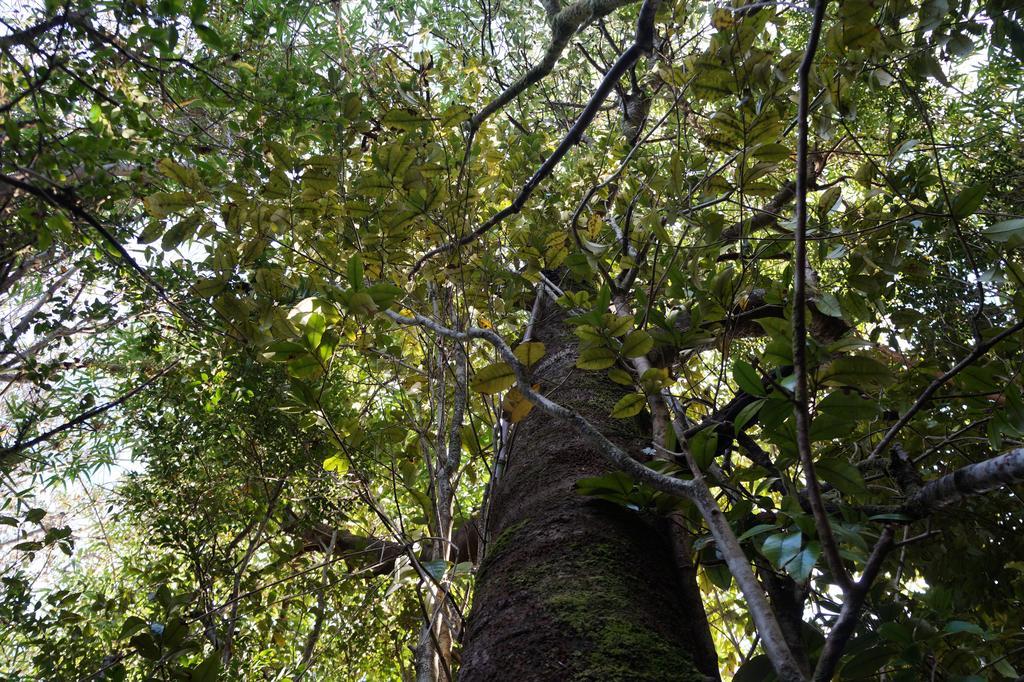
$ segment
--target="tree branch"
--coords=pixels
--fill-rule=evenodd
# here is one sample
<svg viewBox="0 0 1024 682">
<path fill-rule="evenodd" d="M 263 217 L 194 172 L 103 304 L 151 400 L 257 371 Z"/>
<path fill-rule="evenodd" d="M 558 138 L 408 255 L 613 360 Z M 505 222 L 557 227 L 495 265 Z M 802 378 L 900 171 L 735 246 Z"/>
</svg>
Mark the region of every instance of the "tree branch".
<svg viewBox="0 0 1024 682">
<path fill-rule="evenodd" d="M 796 442 L 806 479 L 808 497 L 820 543 L 828 566 L 835 580 L 847 594 L 851 588 L 850 580 L 843 565 L 822 498 L 819 484 L 815 473 L 809 433 L 810 427 L 806 349 L 807 341 L 806 309 L 807 299 L 806 281 L 807 267 L 807 195 L 809 95 L 809 78 L 819 42 L 828 0 L 816 0 L 812 25 L 807 47 L 798 71 L 799 98 L 798 103 L 797 174 L 795 183 L 796 205 L 793 312 L 793 354 L 795 383 L 794 396 L 794 411 L 796 424 Z"/>
<path fill-rule="evenodd" d="M 103 413 L 122 404 L 142 391 L 166 374 L 180 363 L 176 360 L 153 376 L 116 399 L 82 413 L 57 427 L 26 441 L 17 441 L 11 446 L 0 449 L 0 462 L 39 443 L 47 441 L 60 434 L 78 426 Z"/>
<path fill-rule="evenodd" d="M 883 531 L 867 562 L 861 579 L 851 586 L 838 618 L 827 639 L 815 670 L 813 680 L 817 682 L 827 682 L 832 679 L 833 672 L 859 619 L 861 610 L 871 586 L 877 577 L 884 559 L 892 545 L 893 531 L 892 526 L 887 526 Z"/>
<path fill-rule="evenodd" d="M 910 408 L 886 433 L 867 458 L 868 461 L 877 459 L 893 441 L 901 430 L 927 403 L 931 396 L 950 380 L 985 354 L 998 343 L 1024 329 L 1024 319 L 1016 324 L 1004 330 L 986 342 L 976 344 L 969 354 L 962 359 L 953 367 L 930 383 Z"/>
<path fill-rule="evenodd" d="M 974 464 L 969 465 L 924 485 L 913 494 L 903 507 L 909 515 L 920 518 L 942 508 L 961 501 L 968 497 L 986 493 L 1007 485 L 1018 484 L 1024 482 L 1024 448 L 1018 448 L 1002 455 Z"/>
<path fill-rule="evenodd" d="M 456 240 L 433 248 L 416 261 L 408 276 L 410 280 L 427 261 L 438 255 L 458 248 L 474 241 L 507 218 L 520 212 L 536 188 L 549 176 L 571 148 L 577 144 L 599 111 L 605 99 L 628 69 L 638 61 L 641 55 L 648 53 L 653 49 L 654 21 L 659 0 L 645 0 L 638 18 L 635 41 L 616 61 L 600 83 L 577 120 L 558 146 L 524 185 L 514 200 L 470 233 Z"/>
<path fill-rule="evenodd" d="M 557 0 L 541 0 L 548 14 L 552 32 L 552 38 L 540 62 L 530 68 L 527 73 L 511 84 L 471 119 L 471 130 L 476 131 L 491 116 L 517 97 L 528 88 L 538 82 L 550 73 L 574 35 L 585 24 L 608 15 L 623 6 L 636 2 L 638 0 L 579 0 L 560 10 Z"/>
</svg>

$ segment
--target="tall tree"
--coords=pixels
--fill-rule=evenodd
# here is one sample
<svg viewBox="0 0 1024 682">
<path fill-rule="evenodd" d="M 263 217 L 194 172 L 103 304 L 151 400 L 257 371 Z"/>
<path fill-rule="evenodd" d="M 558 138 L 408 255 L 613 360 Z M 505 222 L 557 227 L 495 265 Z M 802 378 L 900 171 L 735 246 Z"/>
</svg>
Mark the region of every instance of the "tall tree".
<svg viewBox="0 0 1024 682">
<path fill-rule="evenodd" d="M 12 679 L 236 678 L 476 680 L 499 679 L 1016 679 L 1024 668 L 1020 485 L 1024 480 L 1024 208 L 1021 204 L 1021 7 L 1001 0 L 696 3 L 688 0 L 542 0 L 538 7 L 463 2 L 49 2 L 9 10 L 0 39 L 0 249 L 3 523 L 6 545 L 0 633 L 11 644 L 0 673 Z"/>
</svg>

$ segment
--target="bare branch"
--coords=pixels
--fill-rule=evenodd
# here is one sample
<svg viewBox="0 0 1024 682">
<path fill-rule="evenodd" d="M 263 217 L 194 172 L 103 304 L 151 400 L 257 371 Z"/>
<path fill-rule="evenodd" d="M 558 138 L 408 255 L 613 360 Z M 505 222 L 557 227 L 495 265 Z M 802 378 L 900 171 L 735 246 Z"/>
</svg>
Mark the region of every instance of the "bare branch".
<svg viewBox="0 0 1024 682">
<path fill-rule="evenodd" d="M 912 516 L 922 517 L 937 510 L 961 501 L 968 497 L 986 493 L 1007 485 L 1018 484 L 1024 482 L 1024 448 L 1018 448 L 1002 455 L 958 469 L 952 473 L 924 485 L 911 496 L 903 508 Z"/>
<path fill-rule="evenodd" d="M 828 0 L 816 0 L 810 35 L 803 59 L 798 71 L 799 95 L 797 158 L 797 175 L 795 183 L 796 207 L 793 312 L 793 354 L 795 383 L 794 396 L 794 409 L 796 424 L 796 441 L 806 480 L 809 501 L 822 550 L 833 577 L 846 593 L 850 591 L 851 583 L 842 562 L 821 495 L 821 490 L 815 474 L 810 437 L 810 411 L 809 407 L 806 348 L 807 341 L 806 307 L 807 301 L 806 278 L 808 265 L 806 233 L 807 229 L 809 78 L 819 42 Z"/>
</svg>

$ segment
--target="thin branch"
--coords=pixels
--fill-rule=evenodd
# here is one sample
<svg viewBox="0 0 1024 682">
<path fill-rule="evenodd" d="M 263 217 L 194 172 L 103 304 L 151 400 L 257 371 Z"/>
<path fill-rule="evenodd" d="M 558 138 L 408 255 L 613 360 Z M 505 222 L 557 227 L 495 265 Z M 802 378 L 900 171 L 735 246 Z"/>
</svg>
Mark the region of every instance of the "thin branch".
<svg viewBox="0 0 1024 682">
<path fill-rule="evenodd" d="M 0 462 L 39 443 L 47 441 L 62 433 L 74 428 L 107 411 L 121 405 L 151 385 L 170 371 L 180 363 L 176 360 L 156 374 L 118 398 L 108 402 L 82 413 L 57 427 L 26 441 L 20 441 L 8 447 L 0 449 Z"/>
<path fill-rule="evenodd" d="M 116 251 L 121 260 L 132 270 L 138 274 L 164 301 L 187 320 L 194 324 L 198 325 L 197 321 L 170 298 L 168 293 L 132 256 L 113 234 L 92 215 L 81 206 L 70 190 L 62 189 L 59 193 L 30 184 L 11 176 L 0 173 L 0 184 L 5 184 L 30 194 L 57 208 L 63 209 L 92 227 L 108 245 Z"/>
<path fill-rule="evenodd" d="M 1004 330 L 984 343 L 979 343 L 975 345 L 971 352 L 950 369 L 930 383 L 910 408 L 885 434 L 866 459 L 871 460 L 877 459 L 895 439 L 899 432 L 927 403 L 931 397 L 944 385 L 963 370 L 979 359 L 1000 342 L 1024 329 L 1024 319 L 1016 324 Z"/>
<path fill-rule="evenodd" d="M 75 12 L 64 12 L 27 28 L 13 32 L 5 36 L 0 37 L 0 50 L 5 50 L 16 45 L 28 45 L 45 33 L 54 28 L 81 18 L 85 15 Z"/>
<path fill-rule="evenodd" d="M 527 73 L 510 85 L 471 119 L 471 130 L 476 131 L 491 116 L 550 73 L 572 38 L 583 25 L 606 16 L 623 6 L 636 2 L 636 0 L 579 0 L 552 15 L 551 11 L 557 7 L 557 0 L 544 0 L 543 4 L 548 13 L 552 31 L 552 38 L 540 62 L 530 68 Z"/>
<path fill-rule="evenodd" d="M 796 442 L 806 479 L 808 497 L 820 543 L 829 569 L 844 592 L 850 592 L 851 583 L 842 562 L 821 495 L 820 487 L 815 473 L 809 433 L 810 427 L 806 348 L 807 344 L 806 308 L 807 302 L 806 278 L 807 270 L 807 198 L 809 91 L 809 77 L 819 42 L 828 0 L 816 0 L 813 21 L 807 47 L 798 71 L 799 101 L 797 145 L 796 208 L 793 311 L 793 352 L 795 387 L 794 392 L 794 409 L 796 425 Z"/>
<path fill-rule="evenodd" d="M 860 580 L 851 586 L 838 618 L 827 639 L 815 670 L 813 678 L 814 682 L 828 682 L 832 676 L 848 641 L 860 617 L 860 613 L 871 586 L 877 577 L 884 559 L 892 545 L 893 535 L 893 527 L 887 526 L 883 531 L 868 560 Z"/>
<path fill-rule="evenodd" d="M 558 146 L 524 185 L 514 200 L 470 233 L 454 241 L 435 247 L 419 258 L 411 269 L 408 278 L 412 278 L 426 262 L 437 255 L 451 251 L 474 241 L 507 218 L 519 213 L 535 190 L 554 170 L 567 153 L 581 140 L 584 133 L 598 113 L 604 101 L 626 71 L 638 61 L 640 56 L 653 50 L 654 20 L 659 0 L 645 0 L 638 18 L 635 41 L 616 61 L 607 73 L 591 97 L 586 107 Z"/>
</svg>

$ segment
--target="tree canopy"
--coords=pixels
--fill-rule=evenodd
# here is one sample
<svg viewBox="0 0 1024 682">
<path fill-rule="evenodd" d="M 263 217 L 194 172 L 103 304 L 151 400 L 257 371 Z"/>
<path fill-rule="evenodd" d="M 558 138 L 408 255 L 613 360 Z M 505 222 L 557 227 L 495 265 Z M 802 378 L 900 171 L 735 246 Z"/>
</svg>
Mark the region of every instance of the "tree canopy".
<svg viewBox="0 0 1024 682">
<path fill-rule="evenodd" d="M 532 424 L 555 423 L 590 442 L 608 472 L 575 480 L 574 496 L 673 524 L 699 591 L 723 679 L 1015 680 L 1024 673 L 1024 118 L 1024 4 L 1011 0 L 851 0 L 813 3 L 671 0 L 422 1 L 51 0 L 4 4 L 0 35 L 0 507 L 0 679 L 456 679 L 482 560 L 515 549 L 514 533 L 492 533 L 487 520 L 517 435 Z M 566 352 L 611 426 L 587 417 L 536 376 Z M 540 325 L 563 325 L 571 342 L 557 350 L 537 338 Z"/>
</svg>

